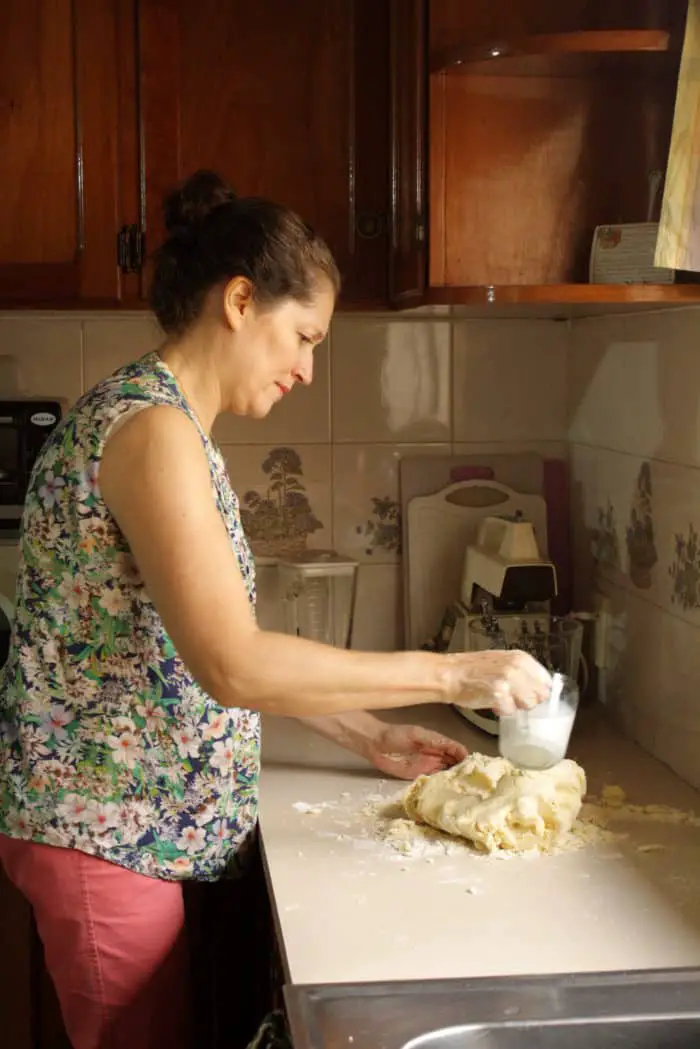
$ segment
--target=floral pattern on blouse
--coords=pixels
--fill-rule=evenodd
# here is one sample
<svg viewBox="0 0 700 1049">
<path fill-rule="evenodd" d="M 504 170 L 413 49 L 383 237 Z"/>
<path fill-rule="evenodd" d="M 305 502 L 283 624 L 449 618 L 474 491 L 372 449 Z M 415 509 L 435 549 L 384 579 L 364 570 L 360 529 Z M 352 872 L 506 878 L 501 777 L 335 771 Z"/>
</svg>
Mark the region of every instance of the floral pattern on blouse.
<svg viewBox="0 0 700 1049">
<path fill-rule="evenodd" d="M 183 409 L 198 429 L 209 465 L 213 497 L 224 521 L 252 604 L 255 600 L 254 564 L 242 527 L 238 505 L 219 448 L 203 432 L 167 366 L 153 353 L 118 371 L 83 396 L 48 439 L 34 467 L 23 515 L 15 617 L 9 656 L 0 680 L 0 834 L 84 851 L 140 873 L 169 880 L 188 878 L 213 881 L 225 874 L 248 841 L 256 824 L 260 741 L 259 714 L 219 705 L 201 689 L 178 655 L 143 584 L 128 545 L 99 493 L 99 464 L 108 433 L 119 417 L 156 403 Z"/>
</svg>

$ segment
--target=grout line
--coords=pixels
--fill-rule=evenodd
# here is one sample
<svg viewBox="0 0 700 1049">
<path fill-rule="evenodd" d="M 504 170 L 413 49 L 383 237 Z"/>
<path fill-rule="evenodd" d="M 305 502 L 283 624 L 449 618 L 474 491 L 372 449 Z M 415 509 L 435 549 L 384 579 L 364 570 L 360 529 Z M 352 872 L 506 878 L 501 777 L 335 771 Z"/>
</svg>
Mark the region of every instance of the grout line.
<svg viewBox="0 0 700 1049">
<path fill-rule="evenodd" d="M 570 441 L 568 443 L 572 449 L 577 447 L 584 448 L 591 451 L 599 451 L 611 454 L 634 459 L 640 461 L 647 461 L 693 471 L 700 471 L 700 464 L 665 458 L 651 454 L 643 454 L 620 449 L 604 445 L 597 445 L 581 441 Z"/>
<path fill-rule="evenodd" d="M 627 575 L 626 577 L 629 581 L 629 585 L 620 585 L 610 580 L 606 580 L 606 584 L 609 588 L 626 597 L 629 596 L 641 604 L 652 608 L 661 614 L 669 617 L 688 626 L 693 629 L 700 631 L 700 622 L 695 622 L 686 616 L 670 607 L 665 606 L 652 598 L 646 596 L 635 588 Z"/>
<path fill-rule="evenodd" d="M 679 306 L 661 306 L 640 311 L 618 312 L 595 314 L 585 316 L 569 318 L 574 326 L 585 323 L 634 318 L 645 318 L 649 316 L 668 316 L 676 314 L 686 314 L 700 311 L 700 306 L 687 304 Z"/>
</svg>

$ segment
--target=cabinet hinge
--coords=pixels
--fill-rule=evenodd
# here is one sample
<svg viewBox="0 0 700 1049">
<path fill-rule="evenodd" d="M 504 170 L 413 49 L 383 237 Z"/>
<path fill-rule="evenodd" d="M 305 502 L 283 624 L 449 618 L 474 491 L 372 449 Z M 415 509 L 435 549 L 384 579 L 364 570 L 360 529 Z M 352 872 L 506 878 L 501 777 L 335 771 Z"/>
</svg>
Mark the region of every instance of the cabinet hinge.
<svg viewBox="0 0 700 1049">
<path fill-rule="evenodd" d="M 122 273 L 130 273 L 139 272 L 142 268 L 145 252 L 145 234 L 137 224 L 124 225 L 118 233 L 117 242 L 117 255 L 118 265 Z"/>
</svg>

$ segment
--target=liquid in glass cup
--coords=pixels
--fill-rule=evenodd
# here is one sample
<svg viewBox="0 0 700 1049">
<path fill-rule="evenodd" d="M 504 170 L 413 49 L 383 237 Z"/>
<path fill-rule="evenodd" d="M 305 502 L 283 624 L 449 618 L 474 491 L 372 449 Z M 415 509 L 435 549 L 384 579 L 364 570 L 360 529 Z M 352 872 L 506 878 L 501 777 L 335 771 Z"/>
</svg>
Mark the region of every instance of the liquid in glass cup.
<svg viewBox="0 0 700 1049">
<path fill-rule="evenodd" d="M 499 753 L 520 768 L 531 770 L 549 769 L 565 758 L 579 702 L 579 692 L 576 682 L 566 675 L 556 672 L 552 676 L 552 688 L 549 699 L 530 710 L 521 710 L 512 715 L 499 717 Z"/>
</svg>

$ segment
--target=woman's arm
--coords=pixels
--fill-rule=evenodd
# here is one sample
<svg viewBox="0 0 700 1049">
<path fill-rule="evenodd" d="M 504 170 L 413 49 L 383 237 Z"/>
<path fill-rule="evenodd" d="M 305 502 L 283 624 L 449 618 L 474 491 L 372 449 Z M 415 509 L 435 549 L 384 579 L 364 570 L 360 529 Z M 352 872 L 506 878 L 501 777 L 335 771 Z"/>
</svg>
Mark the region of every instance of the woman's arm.
<svg viewBox="0 0 700 1049">
<path fill-rule="evenodd" d="M 301 717 L 300 721 L 319 735 L 371 761 L 371 754 L 387 724 L 372 714 L 362 709 L 341 714 L 313 717 Z"/>
<path fill-rule="evenodd" d="M 406 706 L 432 701 L 483 702 L 483 690 L 494 693 L 494 708 L 505 714 L 518 706 L 532 706 L 548 694 L 550 676 L 534 659 L 522 653 L 494 652 L 448 657 L 426 652 L 372 653 L 351 652 L 258 628 L 227 532 L 214 501 L 208 465 L 196 428 L 179 409 L 160 406 L 142 411 L 129 420 L 109 439 L 102 458 L 99 480 L 102 495 L 128 541 L 151 598 L 181 658 L 204 689 L 223 706 L 239 706 L 287 716 L 315 716 L 353 710 Z"/>
<path fill-rule="evenodd" d="M 361 756 L 381 771 L 396 778 L 411 779 L 450 767 L 463 760 L 467 755 L 467 749 L 461 744 L 440 734 L 415 725 L 396 725 L 385 722 L 364 710 L 322 717 L 300 718 L 301 722 L 320 735 Z"/>
</svg>

